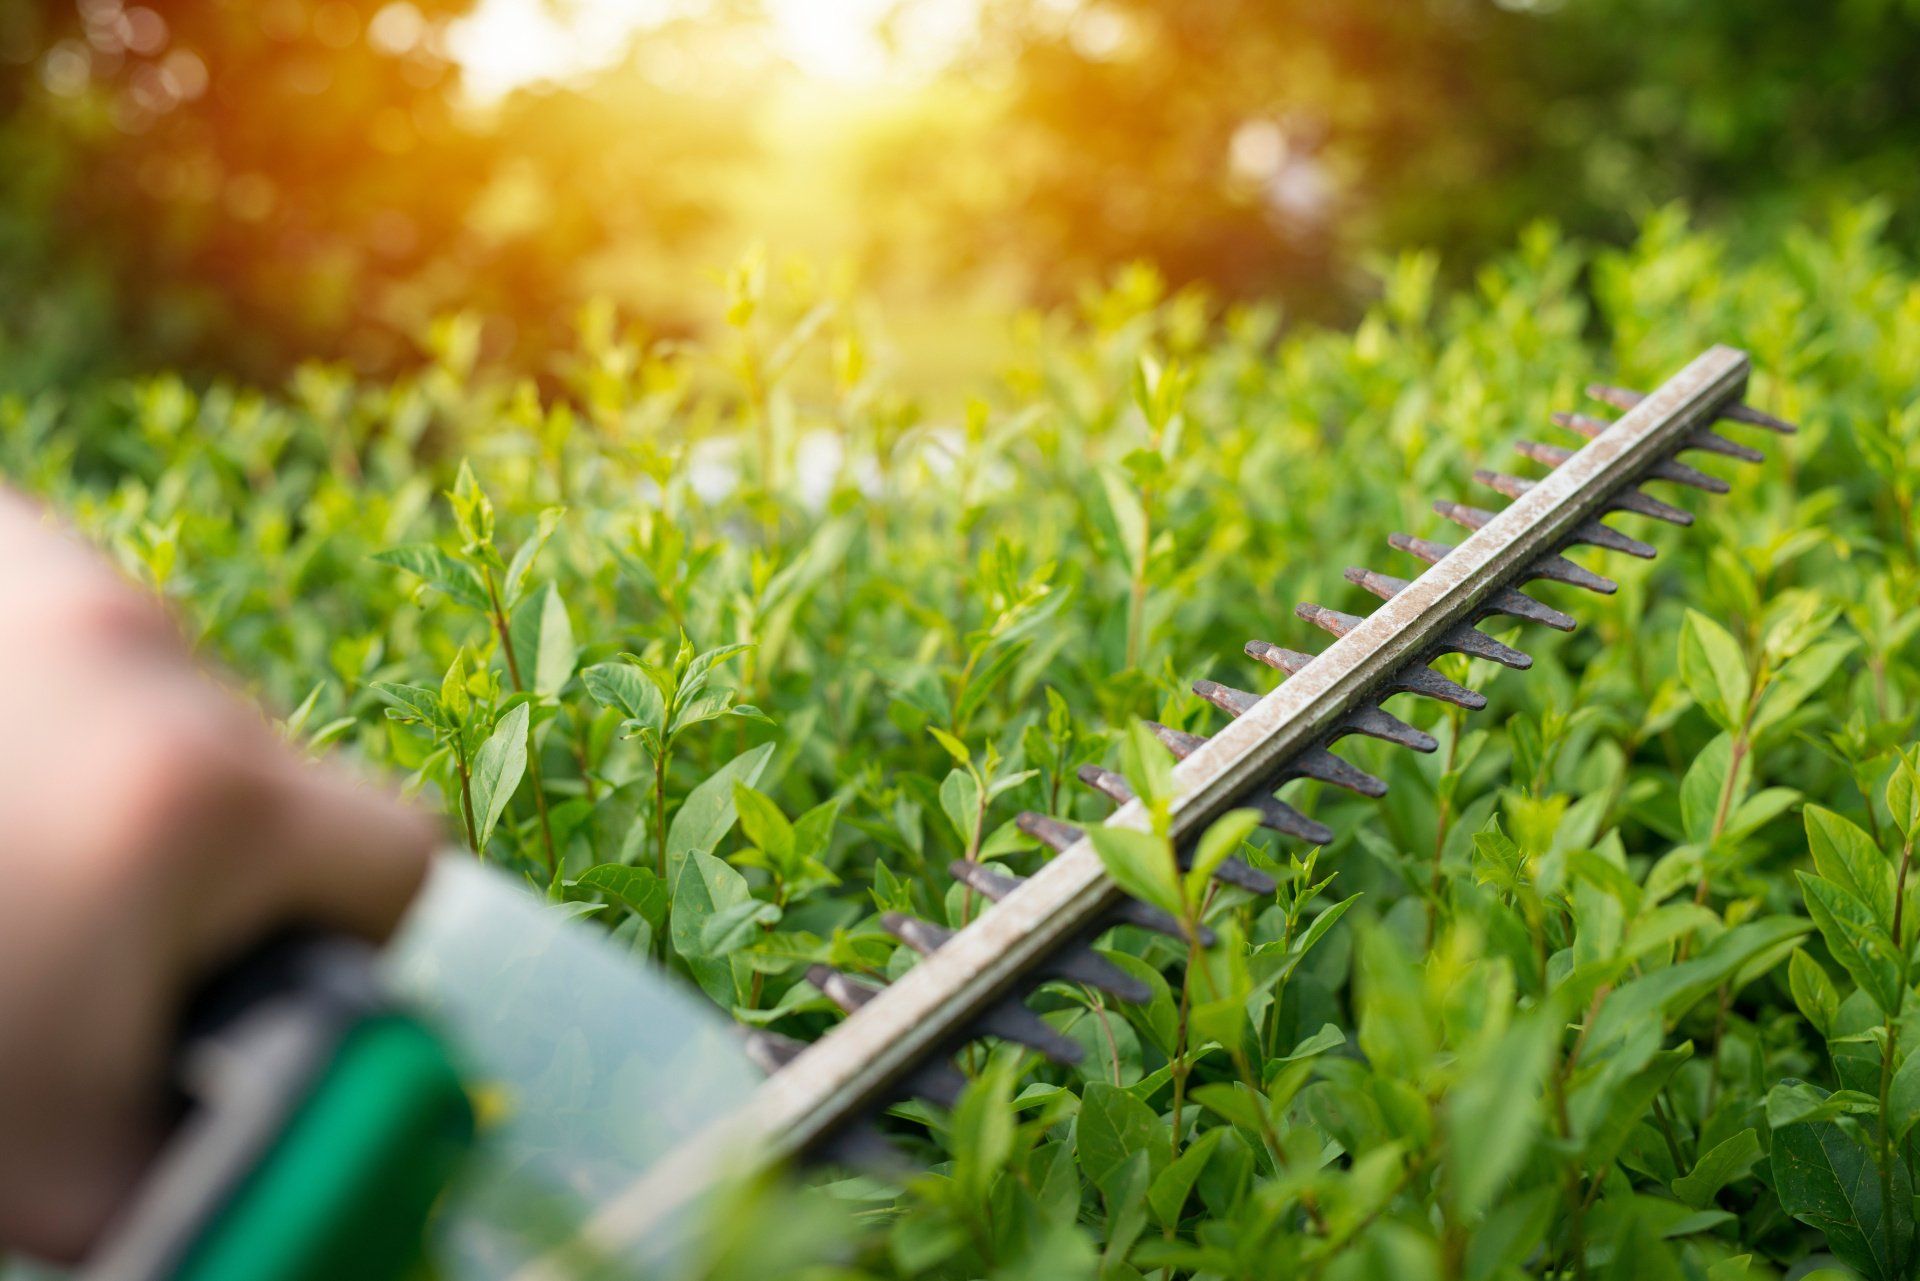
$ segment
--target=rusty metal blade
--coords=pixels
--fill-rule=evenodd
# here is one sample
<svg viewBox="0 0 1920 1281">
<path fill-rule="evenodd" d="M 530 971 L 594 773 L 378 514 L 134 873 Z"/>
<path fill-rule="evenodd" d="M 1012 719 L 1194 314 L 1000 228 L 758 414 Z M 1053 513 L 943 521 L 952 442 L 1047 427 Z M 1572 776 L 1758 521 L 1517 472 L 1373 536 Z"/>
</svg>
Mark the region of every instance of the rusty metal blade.
<svg viewBox="0 0 1920 1281">
<path fill-rule="evenodd" d="M 1377 738 L 1420 752 L 1427 753 L 1437 750 L 1438 742 L 1433 736 L 1401 720 L 1377 706 L 1362 706 L 1352 710 L 1343 723 L 1345 731 Z"/>
<path fill-rule="evenodd" d="M 1648 478 L 1668 481 L 1692 487 L 1709 493 L 1724 494 L 1731 491 L 1729 482 L 1688 465 L 1670 459 L 1654 463 L 1647 471 Z M 1590 438 L 1595 437 L 1612 424 L 1608 421 L 1577 413 L 1556 413 L 1552 415 L 1554 422 Z M 1521 442 L 1521 452 L 1526 453 L 1532 448 L 1547 450 L 1552 446 L 1536 446 L 1529 442 Z M 1722 444 L 1739 451 L 1745 448 L 1714 437 Z M 1762 456 L 1756 451 L 1745 451 L 1752 455 L 1750 461 L 1759 461 Z"/>
<path fill-rule="evenodd" d="M 1526 581 L 1546 580 L 1582 587 L 1600 594 L 1611 595 L 1619 590 L 1616 583 L 1561 556 L 1546 556 L 1530 565 L 1521 578 Z M 1454 549 L 1451 545 L 1416 538 L 1400 533 L 1389 535 L 1389 546 L 1416 556 L 1430 564 L 1436 564 Z"/>
<path fill-rule="evenodd" d="M 1284 766 L 1284 776 L 1291 778 L 1308 778 L 1344 788 L 1365 796 L 1378 798 L 1388 791 L 1386 782 L 1362 770 L 1322 747 L 1307 747 Z"/>
<path fill-rule="evenodd" d="M 1750 463 L 1762 463 L 1766 455 L 1761 451 L 1730 440 L 1706 428 L 1699 428 L 1684 436 L 1678 447 L 1680 451 L 1708 452 Z"/>
<path fill-rule="evenodd" d="M 1503 614 L 1542 624 L 1563 631 L 1573 631 L 1578 624 L 1574 618 L 1514 589 L 1500 588 L 1490 593 L 1485 603 L 1488 612 Z M 1389 599 L 1409 585 L 1408 581 L 1361 567 L 1350 567 L 1344 571 L 1346 578 L 1382 599 Z"/>
<path fill-rule="evenodd" d="M 1644 516 L 1682 527 L 1689 526 L 1694 522 L 1694 515 L 1690 512 L 1652 497 L 1635 488 L 1621 490 L 1614 500 L 1614 509 Z"/>
<path fill-rule="evenodd" d="M 1519 670 L 1525 670 L 1533 664 L 1530 656 L 1491 637 L 1471 626 L 1463 625 L 1446 631 L 1439 639 L 1440 646 L 1448 650 L 1491 661 Z"/>
<path fill-rule="evenodd" d="M 1208 680 L 1193 681 L 1192 688 L 1194 692 L 1230 715 L 1239 716 L 1257 706 L 1260 701 L 1260 696 Z"/>
<path fill-rule="evenodd" d="M 1720 406 L 1715 417 L 1760 427 L 1784 435 L 1797 434 L 1798 427 L 1775 416 L 1742 403 L 1734 403 Z M 1620 409 L 1629 410 L 1637 406 L 1646 396 L 1643 392 L 1602 384 L 1590 384 L 1586 389 L 1589 396 Z"/>
<path fill-rule="evenodd" d="M 1069 848 L 1084 837 L 1084 832 L 1074 825 L 1027 810 L 1017 815 L 1015 820 L 1017 828 L 1057 852 Z"/>
</svg>

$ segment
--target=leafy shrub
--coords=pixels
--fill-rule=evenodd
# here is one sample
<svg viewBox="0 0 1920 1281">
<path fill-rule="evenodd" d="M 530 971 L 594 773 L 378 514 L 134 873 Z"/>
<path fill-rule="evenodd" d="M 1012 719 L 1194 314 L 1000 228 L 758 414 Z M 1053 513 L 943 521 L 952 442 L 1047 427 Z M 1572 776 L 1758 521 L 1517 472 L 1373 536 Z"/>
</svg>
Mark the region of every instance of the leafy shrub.
<svg viewBox="0 0 1920 1281">
<path fill-rule="evenodd" d="M 315 749 L 350 749 L 437 800 L 455 838 L 682 972 L 743 1022 L 811 1037 L 837 1017 L 801 974 L 811 961 L 890 978 L 913 962 L 877 925 L 884 909 L 957 925 L 981 909 L 943 870 L 956 857 L 1031 871 L 1044 857 L 1009 822 L 1024 807 L 1089 821 L 1103 809 L 1071 784 L 1081 762 L 1121 766 L 1149 793 L 1166 761 L 1127 727 L 1144 716 L 1207 733 L 1217 716 L 1186 689 L 1200 675 L 1256 687 L 1240 648 L 1249 637 L 1305 645 L 1294 601 L 1360 608 L 1344 565 L 1399 571 L 1385 535 L 1432 532 L 1429 500 L 1466 493 L 1469 468 L 1576 402 L 1590 375 L 1650 385 L 1714 340 L 1746 346 L 1758 368 L 1748 398 L 1805 426 L 1685 530 L 1654 530 L 1658 561 L 1616 565 L 1620 594 L 1564 601 L 1584 622 L 1569 639 L 1526 637 L 1536 666 L 1498 680 L 1473 662 L 1450 669 L 1493 700 L 1484 713 L 1396 703 L 1442 741 L 1432 757 L 1356 742 L 1351 755 L 1393 784 L 1382 803 L 1318 794 L 1303 803 L 1341 835 L 1316 854 L 1231 827 L 1215 838 L 1280 878 L 1273 902 L 1190 884 L 1149 886 L 1221 935 L 1207 953 L 1121 928 L 1104 945 L 1155 997 L 1133 1008 L 1055 984 L 1035 1004 L 1088 1051 L 1078 1069 L 1034 1068 L 1003 1046 L 961 1056 L 976 1082 L 952 1116 L 904 1104 L 891 1122 L 921 1173 L 903 1186 L 861 1176 L 742 1203 L 782 1226 L 717 1242 L 714 1275 L 1412 1277 L 1779 1275 L 1813 1257 L 1878 1278 L 1913 1275 L 1912 1188 L 1920 1038 L 1905 1030 L 1913 944 L 1914 735 L 1920 282 L 1880 244 L 1872 211 L 1796 234 L 1752 264 L 1662 214 L 1629 251 L 1589 254 L 1541 229 L 1459 296 L 1433 297 L 1434 259 L 1412 254 L 1386 266 L 1383 299 L 1351 335 L 1281 328 L 1272 312 L 1163 295 L 1148 272 L 1127 273 L 1075 315 L 1032 320 L 1003 386 L 953 419 L 927 413 L 885 385 L 882 337 L 744 271 L 733 281 L 732 332 L 715 350 L 631 346 L 592 316 L 554 387 L 500 381 L 474 369 L 455 323 L 420 376 L 370 386 L 313 366 L 280 394 L 152 380 L 0 407 L 0 463 L 116 550 Z"/>
</svg>

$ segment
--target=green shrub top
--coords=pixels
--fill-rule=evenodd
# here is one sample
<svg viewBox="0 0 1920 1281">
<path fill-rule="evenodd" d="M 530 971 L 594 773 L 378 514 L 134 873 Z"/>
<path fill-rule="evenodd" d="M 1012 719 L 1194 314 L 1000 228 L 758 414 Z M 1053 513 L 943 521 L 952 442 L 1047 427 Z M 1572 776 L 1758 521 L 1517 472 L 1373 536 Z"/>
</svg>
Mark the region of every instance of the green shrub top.
<svg viewBox="0 0 1920 1281">
<path fill-rule="evenodd" d="M 1150 780 L 1164 764 L 1126 728 L 1145 717 L 1206 734 L 1219 717 L 1186 689 L 1197 676 L 1265 690 L 1246 640 L 1319 648 L 1293 603 L 1366 611 L 1346 565 L 1412 577 L 1389 532 L 1444 538 L 1429 501 L 1472 496 L 1467 474 L 1578 401 L 1589 377 L 1650 386 L 1716 340 L 1753 354 L 1752 402 L 1805 425 L 1757 468 L 1701 461 L 1736 484 L 1727 498 L 1668 494 L 1702 514 L 1692 530 L 1648 529 L 1658 561 L 1608 564 L 1617 597 L 1537 590 L 1583 620 L 1573 637 L 1527 632 L 1531 672 L 1442 665 L 1493 701 L 1479 714 L 1403 697 L 1392 708 L 1440 738 L 1432 757 L 1354 741 L 1341 750 L 1393 785 L 1381 803 L 1324 793 L 1294 798 L 1340 834 L 1318 854 L 1238 828 L 1218 839 L 1280 879 L 1276 896 L 1175 891 L 1222 939 L 1208 953 L 1123 928 L 1102 945 L 1155 992 L 1141 1007 L 1052 983 L 1033 1004 L 1088 1052 L 1070 1071 L 983 1046 L 958 1059 L 976 1083 L 952 1115 L 904 1103 L 889 1122 L 921 1174 L 903 1185 L 862 1176 L 761 1193 L 730 1211 L 779 1226 L 715 1242 L 714 1276 L 1701 1277 L 1780 1276 L 1812 1253 L 1876 1279 L 1914 1276 L 1912 1127 L 1920 1112 L 1920 1037 L 1903 1028 L 1912 983 L 1914 776 L 1897 752 L 1916 738 L 1920 282 L 1882 247 L 1871 210 L 1795 236 L 1752 263 L 1662 214 L 1629 252 L 1591 254 L 1538 230 L 1458 296 L 1434 298 L 1431 257 L 1386 263 L 1380 302 L 1351 335 L 1292 328 L 1257 307 L 1221 313 L 1132 271 L 1068 316 L 1030 319 L 1003 383 L 955 415 L 930 412 L 887 385 L 885 331 L 749 269 L 734 280 L 730 331 L 708 349 L 636 343 L 593 314 L 551 383 L 509 383 L 474 367 L 471 329 L 449 321 L 421 374 L 376 386 L 315 366 L 276 393 L 152 380 L 0 405 L 0 465 L 104 540 L 314 750 L 348 751 L 409 779 L 463 843 L 682 973 L 743 1022 L 811 1038 L 838 1017 L 801 975 L 813 961 L 885 979 L 914 963 L 877 923 L 891 909 L 956 926 L 982 909 L 944 870 L 957 857 L 1029 872 L 1045 857 L 1009 821 L 1023 807 L 1089 822 L 1105 808 L 1072 780 L 1091 761 Z"/>
</svg>

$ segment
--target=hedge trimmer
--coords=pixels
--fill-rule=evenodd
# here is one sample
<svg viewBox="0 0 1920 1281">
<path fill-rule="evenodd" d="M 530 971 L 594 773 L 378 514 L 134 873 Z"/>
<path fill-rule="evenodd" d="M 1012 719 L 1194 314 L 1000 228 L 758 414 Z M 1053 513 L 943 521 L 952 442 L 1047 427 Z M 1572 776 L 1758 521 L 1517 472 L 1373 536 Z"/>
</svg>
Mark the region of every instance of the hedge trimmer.
<svg viewBox="0 0 1920 1281">
<path fill-rule="evenodd" d="M 463 967 L 435 962 L 435 949 L 474 945 L 477 927 L 403 937 L 404 963 L 388 965 L 390 987 L 424 1003 L 416 1026 L 442 1033 L 468 1080 L 509 1082 L 506 1123 L 478 1108 L 499 1175 L 460 1195 L 454 1216 L 472 1225 L 458 1268 L 532 1281 L 579 1275 L 581 1263 L 654 1253 L 694 1199 L 728 1173 L 791 1159 L 859 1160 L 885 1148 L 873 1116 L 905 1097 L 950 1107 L 966 1082 L 951 1056 L 981 1036 L 1014 1043 L 1066 1064 L 1081 1051 L 1024 1003 L 1039 983 L 1066 978 L 1122 1000 L 1144 1000 L 1144 985 L 1091 949 L 1096 936 L 1120 922 L 1187 937 L 1188 925 L 1119 889 L 1085 831 L 1050 816 L 1022 814 L 1019 827 L 1057 855 L 1029 879 L 963 860 L 951 873 L 994 905 L 957 932 L 891 912 L 883 926 L 923 958 L 891 985 L 815 966 L 808 979 L 848 1017 L 811 1046 L 756 1031 L 746 1049 L 769 1075 L 748 1093 L 734 1040 L 634 975 L 633 968 L 566 943 L 581 1000 L 526 1000 L 546 982 L 515 969 L 543 968 L 502 934 L 481 979 L 446 1001 L 445 986 Z M 1494 616 L 1571 631 L 1576 619 L 1521 590 L 1536 580 L 1607 594 L 1616 584 L 1562 554 L 1577 545 L 1651 558 L 1655 548 L 1603 522 L 1616 512 L 1687 526 L 1690 513 L 1644 491 L 1649 481 L 1723 494 L 1728 484 L 1677 459 L 1692 451 L 1757 463 L 1762 454 L 1715 432 L 1715 419 L 1789 433 L 1795 428 L 1740 402 L 1750 366 L 1743 352 L 1715 346 L 1649 394 L 1597 386 L 1590 393 L 1623 413 L 1616 421 L 1570 412 L 1554 421 L 1588 440 L 1578 451 L 1528 441 L 1519 452 L 1550 470 L 1538 481 L 1480 470 L 1475 479 L 1512 501 L 1497 511 L 1442 500 L 1435 510 L 1467 533 L 1457 546 L 1394 533 L 1389 545 L 1428 567 L 1413 579 L 1357 567 L 1346 578 L 1384 602 L 1366 617 L 1301 603 L 1295 613 L 1335 639 L 1316 656 L 1253 639 L 1245 654 L 1286 677 L 1265 696 L 1203 679 L 1193 690 L 1232 719 L 1211 738 L 1150 726 L 1176 758 L 1166 826 L 1177 854 L 1189 858 L 1200 834 L 1227 812 L 1251 808 L 1271 831 L 1312 846 L 1335 834 L 1274 794 L 1301 778 L 1379 797 L 1388 785 L 1329 750 L 1354 733 L 1429 753 L 1437 740 L 1383 708 L 1400 692 L 1479 709 L 1487 700 L 1429 666 L 1438 655 L 1461 654 L 1524 670 L 1531 658 L 1476 626 Z M 394 1275 L 401 1246 L 360 1257 L 350 1273 L 313 1269 L 247 1218 L 248 1195 L 294 1165 L 325 1185 L 333 1168 L 360 1170 L 354 1192 L 309 1214 L 315 1239 L 351 1239 L 369 1187 L 398 1188 L 385 1201 L 417 1241 L 419 1224 L 464 1114 L 445 1070 L 349 1073 L 365 1096 L 346 1110 L 322 1088 L 367 1050 L 355 1028 L 401 1017 L 364 992 L 346 1005 L 318 1001 L 326 1016 L 293 1068 L 252 1074 L 254 1090 L 221 1091 L 219 1072 L 208 1073 L 201 1112 L 255 1109 L 253 1139 L 198 1162 L 171 1161 L 146 1202 L 148 1233 L 171 1243 L 166 1265 L 100 1272 L 114 1277 L 267 1278 Z M 516 1039 L 552 1047 L 590 1023 L 581 1054 L 641 1071 L 653 1085 L 618 1104 L 586 1097 L 554 1108 L 515 1054 Z M 1120 774 L 1088 765 L 1081 779 L 1119 804 L 1106 826 L 1144 830 L 1150 814 Z M 546 1225 L 500 1224 L 501 1207 L 546 1203 L 527 1188 L 589 1207 L 555 1214 Z M 317 1103 L 336 1109 L 326 1161 L 299 1146 L 302 1116 Z M 1276 887 L 1262 871 L 1228 856 L 1213 869 L 1215 879 L 1263 895 Z M 441 1124 L 408 1149 L 380 1126 L 435 1117 Z M 604 979 L 652 1010 L 646 1017 L 601 989 L 603 970 L 622 971 Z M 608 1143 L 608 1133 L 630 1123 L 647 1129 L 643 1142 Z M 236 1271 L 194 1266 L 207 1257 L 237 1259 Z M 297 970 L 274 1001 L 304 990 Z M 537 1104 L 515 1122 L 514 1099 Z M 487 1017 L 496 996 L 513 1014 Z M 228 1055 L 227 1078 L 248 1077 Z M 539 1026 L 498 1029 L 523 1017 Z"/>
</svg>

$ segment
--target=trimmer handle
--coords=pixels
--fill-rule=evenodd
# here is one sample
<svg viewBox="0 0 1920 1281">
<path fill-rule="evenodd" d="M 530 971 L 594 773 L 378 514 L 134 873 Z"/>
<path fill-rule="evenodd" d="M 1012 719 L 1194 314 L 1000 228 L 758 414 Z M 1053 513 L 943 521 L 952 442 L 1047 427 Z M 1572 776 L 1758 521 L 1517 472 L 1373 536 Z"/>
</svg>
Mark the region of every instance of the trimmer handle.
<svg viewBox="0 0 1920 1281">
<path fill-rule="evenodd" d="M 342 937 L 302 933 L 279 936 L 207 987 L 188 1013 L 174 1065 L 182 1118 L 127 1212 L 79 1275 L 86 1281 L 390 1281 L 420 1275 L 425 1222 L 472 1141 L 473 1117 L 462 1083 L 438 1037 L 389 1002 L 378 979 L 374 948 Z"/>
</svg>

